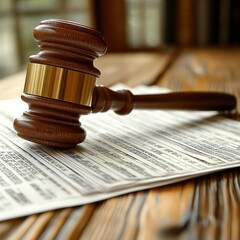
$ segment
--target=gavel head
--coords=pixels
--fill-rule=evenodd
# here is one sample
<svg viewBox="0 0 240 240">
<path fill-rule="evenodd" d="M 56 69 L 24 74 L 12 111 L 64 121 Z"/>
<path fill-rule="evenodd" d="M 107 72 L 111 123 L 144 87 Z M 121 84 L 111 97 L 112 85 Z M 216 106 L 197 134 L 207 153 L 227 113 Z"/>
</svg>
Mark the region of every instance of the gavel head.
<svg viewBox="0 0 240 240">
<path fill-rule="evenodd" d="M 28 104 L 29 108 L 23 115 L 14 121 L 14 127 L 20 137 L 30 141 L 46 145 L 65 148 L 72 147 L 81 142 L 85 139 L 86 134 L 79 121 L 80 115 L 90 113 L 93 94 L 96 81 L 96 77 L 100 77 L 100 71 L 93 66 L 93 60 L 104 54 L 106 50 L 106 44 L 101 34 L 94 30 L 73 22 L 60 20 L 47 20 L 42 22 L 34 29 L 34 37 L 40 47 L 40 52 L 36 55 L 30 56 L 26 77 L 24 92 L 21 99 Z"/>
</svg>

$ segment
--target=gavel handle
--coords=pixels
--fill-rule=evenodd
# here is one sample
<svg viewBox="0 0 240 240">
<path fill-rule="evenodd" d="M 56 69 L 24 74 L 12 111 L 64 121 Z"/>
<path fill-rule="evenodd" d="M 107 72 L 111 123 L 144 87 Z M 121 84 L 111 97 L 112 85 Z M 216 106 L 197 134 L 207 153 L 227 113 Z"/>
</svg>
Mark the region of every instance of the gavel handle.
<svg viewBox="0 0 240 240">
<path fill-rule="evenodd" d="M 94 113 L 101 112 L 105 112 L 110 109 L 114 110 L 117 114 L 121 114 L 121 115 L 130 113 L 134 109 L 158 109 L 181 110 L 195 110 L 208 111 L 213 110 L 222 111 L 231 110 L 236 107 L 236 98 L 232 95 L 224 93 L 212 92 L 174 92 L 157 94 L 147 95 L 133 95 L 129 90 L 125 90 L 113 91 L 105 87 L 101 86 L 96 86 L 94 90 L 93 96 L 92 111 Z"/>
</svg>

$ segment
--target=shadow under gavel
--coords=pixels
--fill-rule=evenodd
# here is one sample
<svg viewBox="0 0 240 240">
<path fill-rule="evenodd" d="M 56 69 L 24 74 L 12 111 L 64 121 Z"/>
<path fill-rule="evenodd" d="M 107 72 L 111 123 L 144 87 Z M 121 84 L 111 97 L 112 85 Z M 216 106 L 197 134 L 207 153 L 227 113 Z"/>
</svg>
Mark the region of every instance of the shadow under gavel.
<svg viewBox="0 0 240 240">
<path fill-rule="evenodd" d="M 22 100 L 29 105 L 29 109 L 20 117 L 14 120 L 14 127 L 20 137 L 30 141 L 50 146 L 66 148 L 74 147 L 77 144 L 83 142 L 86 136 L 85 130 L 81 127 L 80 116 L 91 113 L 104 112 L 112 109 L 118 114 L 124 115 L 129 113 L 134 109 L 161 109 L 184 110 L 217 110 L 222 111 L 235 109 L 236 104 L 236 100 L 234 96 L 225 93 L 207 92 L 174 92 L 161 94 L 145 95 L 134 95 L 128 90 L 113 91 L 103 86 L 96 86 L 96 78 L 100 76 L 100 71 L 93 66 L 93 61 L 98 57 L 103 55 L 107 49 L 105 41 L 100 33 L 90 28 L 86 27 L 74 22 L 61 20 L 44 20 L 34 29 L 34 37 L 40 48 L 40 52 L 36 55 L 30 56 Z"/>
</svg>

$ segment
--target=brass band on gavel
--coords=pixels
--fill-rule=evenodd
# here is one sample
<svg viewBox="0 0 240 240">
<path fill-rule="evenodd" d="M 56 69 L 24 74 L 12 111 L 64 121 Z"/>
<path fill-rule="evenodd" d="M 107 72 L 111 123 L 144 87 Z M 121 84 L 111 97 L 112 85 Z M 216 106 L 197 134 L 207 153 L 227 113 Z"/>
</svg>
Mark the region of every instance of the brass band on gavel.
<svg viewBox="0 0 240 240">
<path fill-rule="evenodd" d="M 25 85 L 24 89 L 24 93 L 29 94 L 50 98 L 87 106 L 91 106 L 92 96 L 96 81 L 96 77 L 91 75 L 80 72 L 75 71 L 53 66 L 42 64 L 33 63 L 29 63 L 27 71 Z"/>
</svg>

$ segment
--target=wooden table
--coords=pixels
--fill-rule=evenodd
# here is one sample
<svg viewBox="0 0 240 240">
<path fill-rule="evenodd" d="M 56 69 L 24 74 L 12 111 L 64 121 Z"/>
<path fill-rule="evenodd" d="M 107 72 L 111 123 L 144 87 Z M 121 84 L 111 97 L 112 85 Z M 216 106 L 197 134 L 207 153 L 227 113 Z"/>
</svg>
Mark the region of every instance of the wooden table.
<svg viewBox="0 0 240 240">
<path fill-rule="evenodd" d="M 240 179 L 239 168 L 225 171 L 167 186 L 125 195 L 100 202 L 77 207 L 51 211 L 26 217 L 0 222 L 0 240 L 11 236 L 15 239 L 96 239 L 130 239 L 240 239 Z M 230 49 L 206 49 L 175 51 L 160 53 L 108 54 L 97 61 L 96 65 L 102 72 L 102 77 L 98 82 L 109 86 L 118 82 L 122 82 L 130 86 L 134 86 L 141 83 L 150 85 L 155 84 L 175 90 L 213 90 L 234 93 L 240 102 L 240 47 Z M 25 71 L 0 81 L 0 98 L 10 98 L 20 96 L 24 82 Z M 240 112 L 239 103 L 236 111 Z M 239 119 L 238 113 L 233 117 Z"/>
</svg>

